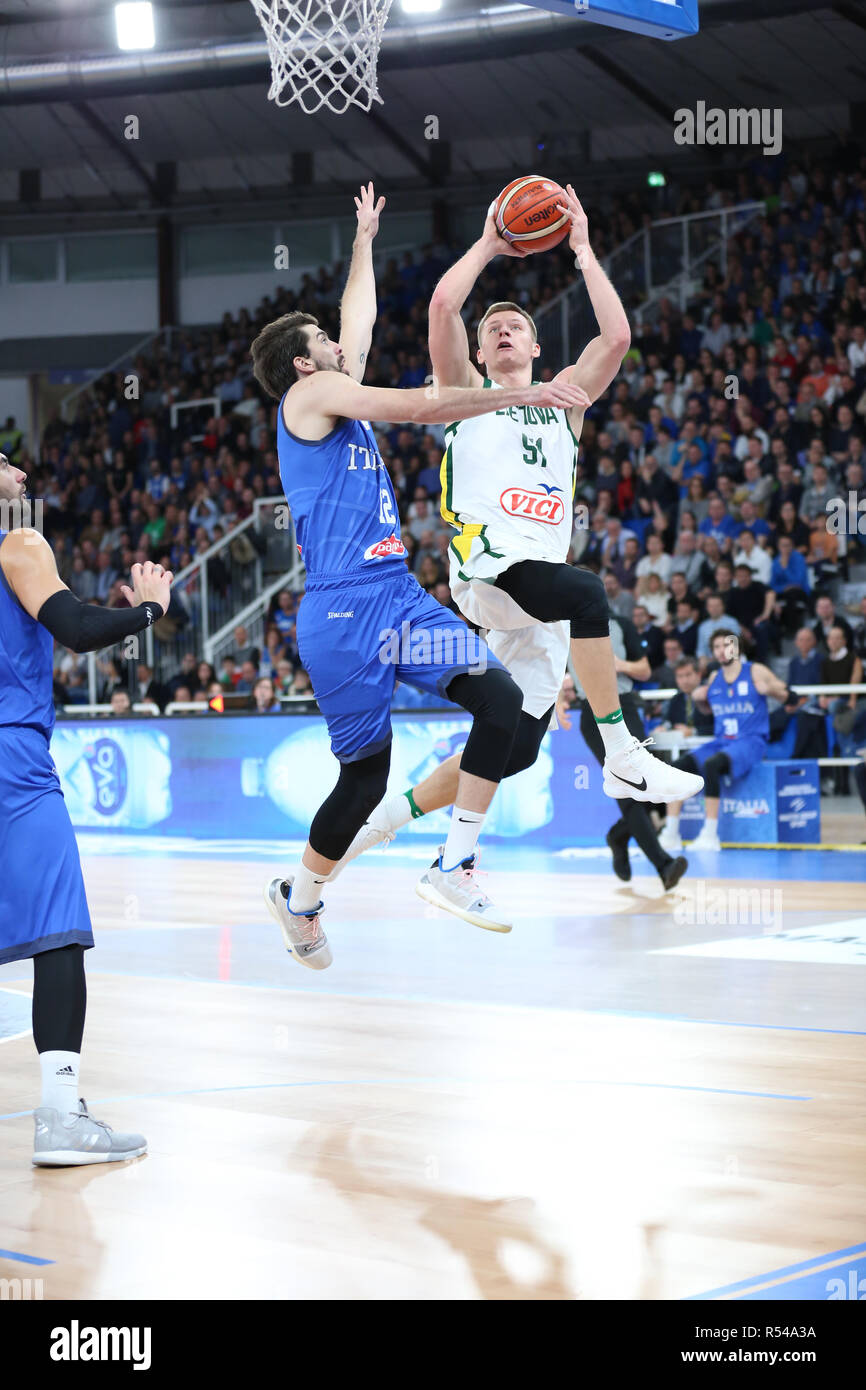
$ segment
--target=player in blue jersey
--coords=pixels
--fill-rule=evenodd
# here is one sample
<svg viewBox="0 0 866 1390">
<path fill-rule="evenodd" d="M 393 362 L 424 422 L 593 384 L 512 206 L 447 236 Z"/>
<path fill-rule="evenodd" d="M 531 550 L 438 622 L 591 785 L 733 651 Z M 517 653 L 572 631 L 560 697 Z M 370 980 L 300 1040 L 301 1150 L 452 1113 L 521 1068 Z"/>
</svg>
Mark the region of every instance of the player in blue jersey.
<svg viewBox="0 0 866 1390">
<path fill-rule="evenodd" d="M 493 904 L 474 877 L 477 844 L 484 816 L 501 778 L 508 773 L 523 695 L 502 665 L 463 622 L 429 596 L 407 570 L 395 495 L 369 422 L 448 423 L 528 402 L 561 410 L 589 401 L 579 387 L 559 381 L 498 392 L 462 388 L 377 389 L 360 385 L 377 311 L 371 249 L 383 204 L 369 184 L 355 200 L 359 223 L 342 303 L 339 343 L 310 315 L 292 312 L 265 327 L 251 346 L 255 375 L 267 392 L 279 401 L 278 445 L 281 479 L 292 513 L 308 578 L 296 625 L 299 653 L 328 726 L 332 750 L 340 765 L 338 782 L 314 818 L 302 859 L 294 871 L 267 884 L 265 898 L 295 959 L 317 970 L 331 964 L 330 949 L 320 923 L 322 887 L 386 789 L 390 758 L 390 705 L 395 679 L 446 697 L 474 715 L 463 755 L 457 796 L 446 844 L 417 887 L 420 897 L 480 927 L 510 931 L 510 915 Z"/>
<path fill-rule="evenodd" d="M 705 779 L 706 821 L 691 847 L 698 850 L 721 850 L 718 823 L 721 776 L 727 776 L 735 782 L 763 760 L 769 739 L 768 696 L 789 704 L 791 698 L 788 689 L 767 666 L 742 660 L 738 635 L 728 629 L 718 629 L 713 636 L 711 648 L 719 667 L 693 695 L 693 700 L 709 702 L 714 718 L 714 737 L 679 760 L 677 766 L 688 771 L 700 771 Z M 667 821 L 659 842 L 669 853 L 683 850 L 678 830 L 682 801 L 668 804 Z"/>
<path fill-rule="evenodd" d="M 131 587 L 123 590 L 132 607 L 112 611 L 80 602 L 60 580 L 52 551 L 38 532 L 22 528 L 0 532 L 0 964 L 34 959 L 33 1033 L 42 1073 L 41 1105 L 35 1112 L 34 1164 L 49 1166 L 117 1161 L 138 1156 L 147 1150 L 142 1135 L 116 1133 L 91 1117 L 79 1095 L 80 1056 L 86 1009 L 84 951 L 94 944 L 77 846 L 49 745 L 54 722 L 53 687 L 53 637 L 76 652 L 99 650 L 156 622 L 168 606 L 171 575 L 152 564 L 134 566 Z M 22 504 L 27 476 L 0 454 L 0 503 L 6 513 Z"/>
</svg>

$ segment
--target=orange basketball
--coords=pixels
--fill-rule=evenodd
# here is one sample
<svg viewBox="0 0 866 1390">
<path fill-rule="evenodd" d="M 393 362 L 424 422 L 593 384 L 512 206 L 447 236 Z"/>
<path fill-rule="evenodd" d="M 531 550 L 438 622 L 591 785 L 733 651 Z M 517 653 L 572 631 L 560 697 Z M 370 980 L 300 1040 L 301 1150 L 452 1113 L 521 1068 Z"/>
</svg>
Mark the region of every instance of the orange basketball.
<svg viewBox="0 0 866 1390">
<path fill-rule="evenodd" d="M 565 201 L 564 191 L 556 182 L 537 175 L 529 175 L 516 179 L 506 186 L 495 201 L 493 212 L 497 229 L 505 239 L 520 249 L 537 252 L 551 249 L 566 237 L 570 229 L 570 218 L 558 210 L 557 204 Z"/>
</svg>

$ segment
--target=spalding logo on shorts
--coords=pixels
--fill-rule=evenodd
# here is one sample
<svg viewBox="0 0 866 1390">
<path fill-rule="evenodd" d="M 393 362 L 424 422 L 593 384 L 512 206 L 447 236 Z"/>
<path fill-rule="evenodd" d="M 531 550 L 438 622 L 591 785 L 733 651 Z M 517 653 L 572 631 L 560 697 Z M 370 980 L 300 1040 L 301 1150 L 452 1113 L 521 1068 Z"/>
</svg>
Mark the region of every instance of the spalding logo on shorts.
<svg viewBox="0 0 866 1390">
<path fill-rule="evenodd" d="M 518 487 L 511 487 L 504 490 L 500 497 L 500 504 L 505 512 L 514 517 L 526 517 L 548 524 L 557 525 L 562 521 L 564 514 L 564 503 L 562 497 L 543 491 L 529 490 Z"/>
</svg>

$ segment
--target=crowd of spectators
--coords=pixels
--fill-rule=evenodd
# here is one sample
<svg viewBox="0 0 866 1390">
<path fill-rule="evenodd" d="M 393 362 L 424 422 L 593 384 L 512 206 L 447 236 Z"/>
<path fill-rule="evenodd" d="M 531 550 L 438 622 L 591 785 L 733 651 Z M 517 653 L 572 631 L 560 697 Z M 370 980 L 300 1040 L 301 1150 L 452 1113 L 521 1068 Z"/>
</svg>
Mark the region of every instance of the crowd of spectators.
<svg viewBox="0 0 866 1390">
<path fill-rule="evenodd" d="M 785 660 L 796 642 L 793 670 L 802 683 L 856 683 L 866 654 L 866 601 L 856 599 L 847 619 L 839 606 L 866 570 L 866 155 L 848 145 L 833 160 L 781 157 L 722 182 L 672 195 L 667 214 L 704 210 L 762 198 L 765 215 L 729 240 L 725 270 L 711 262 L 682 310 L 664 301 L 642 325 L 635 315 L 631 349 L 613 386 L 586 415 L 577 470 L 578 519 L 570 559 L 602 574 L 613 611 L 633 618 L 649 658 L 655 686 L 680 686 L 705 673 L 713 630 L 723 626 L 740 633 L 746 653 L 786 674 Z M 83 600 L 123 604 L 119 588 L 134 561 L 152 557 L 177 573 L 249 515 L 257 498 L 280 495 L 273 403 L 264 399 L 250 372 L 247 348 L 261 325 L 298 306 L 334 325 L 345 267 L 337 264 L 206 331 L 183 333 L 135 364 L 140 398 L 128 400 L 128 371 L 104 377 L 82 396 L 73 422 L 50 418 L 31 477 L 63 578 Z M 194 700 L 230 689 L 265 709 L 310 687 L 294 642 L 298 595 L 285 591 L 272 605 L 258 650 L 241 631 L 216 673 L 201 662 L 194 625 L 180 597 L 168 616 L 189 653 L 148 698 Z M 409 566 L 427 590 L 452 607 L 446 551 L 452 534 L 439 517 L 441 431 L 394 425 L 376 427 L 379 446 L 397 492 Z M 365 380 L 372 385 L 407 387 L 422 384 L 427 373 L 426 308 L 433 285 L 461 248 L 433 246 L 380 267 L 377 280 L 379 315 Z M 488 302 L 508 297 L 535 311 L 574 280 L 571 257 L 558 250 L 519 262 L 499 257 L 481 276 L 465 312 L 470 332 Z M 650 206 L 631 196 L 589 213 L 591 237 L 602 253 L 650 218 Z M 829 735 L 822 703 L 806 699 L 789 709 L 800 748 L 823 749 Z M 101 664 L 101 699 L 123 686 L 135 700 L 154 672 L 116 659 Z M 84 664 L 70 653 L 57 652 L 57 694 L 61 704 L 87 700 Z M 856 696 L 830 707 L 841 748 L 866 739 Z M 223 413 L 185 411 L 172 428 L 171 405 L 217 396 Z M 542 375 L 549 376 L 563 364 L 545 361 L 542 331 Z"/>
</svg>

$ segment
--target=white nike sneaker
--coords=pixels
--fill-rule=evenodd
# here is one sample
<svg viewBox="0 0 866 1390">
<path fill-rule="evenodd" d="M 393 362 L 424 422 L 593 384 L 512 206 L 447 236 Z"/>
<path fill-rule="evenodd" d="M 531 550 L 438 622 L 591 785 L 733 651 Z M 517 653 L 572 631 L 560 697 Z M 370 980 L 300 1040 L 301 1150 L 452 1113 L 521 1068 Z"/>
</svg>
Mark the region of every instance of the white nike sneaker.
<svg viewBox="0 0 866 1390">
<path fill-rule="evenodd" d="M 322 902 L 310 913 L 294 913 L 290 908 L 291 891 L 293 877 L 275 878 L 266 885 L 264 891 L 265 901 L 272 915 L 280 926 L 286 948 L 299 963 L 309 968 L 319 970 L 327 968 L 332 962 L 332 953 L 319 919 L 324 907 Z"/>
<path fill-rule="evenodd" d="M 679 833 L 674 831 L 665 825 L 658 835 L 658 839 L 660 847 L 670 854 L 677 855 L 681 854 L 683 850 L 683 843 Z"/>
<path fill-rule="evenodd" d="M 640 801 L 661 803 L 686 800 L 702 790 L 705 782 L 701 776 L 684 771 L 664 762 L 646 751 L 646 746 L 654 741 L 651 737 L 641 742 L 634 738 L 630 746 L 620 753 L 605 758 L 603 766 L 603 791 L 615 799 L 629 798 Z"/>
<path fill-rule="evenodd" d="M 720 851 L 722 847 L 717 831 L 709 831 L 706 822 L 698 835 L 691 843 L 691 849 L 698 851 Z"/>
<path fill-rule="evenodd" d="M 338 861 L 328 877 L 328 882 L 333 882 L 340 874 L 349 862 L 379 844 L 387 845 L 394 839 L 398 828 L 393 825 L 387 810 L 387 800 L 383 800 L 374 810 L 358 832 L 342 859 Z"/>
<path fill-rule="evenodd" d="M 475 877 L 478 859 L 477 852 L 447 872 L 442 869 L 442 853 L 445 846 L 440 846 L 438 857 L 416 885 L 416 894 L 427 902 L 484 929 L 505 933 L 512 931 L 512 923 L 508 914 L 498 909 L 482 890 Z"/>
<path fill-rule="evenodd" d="M 35 1133 L 32 1163 L 37 1166 L 60 1166 L 118 1162 L 138 1157 L 147 1152 L 147 1140 L 140 1134 L 115 1133 L 106 1123 L 91 1118 L 85 1100 L 79 1099 L 77 1111 L 64 1116 L 54 1108 L 40 1107 L 34 1111 Z"/>
</svg>

